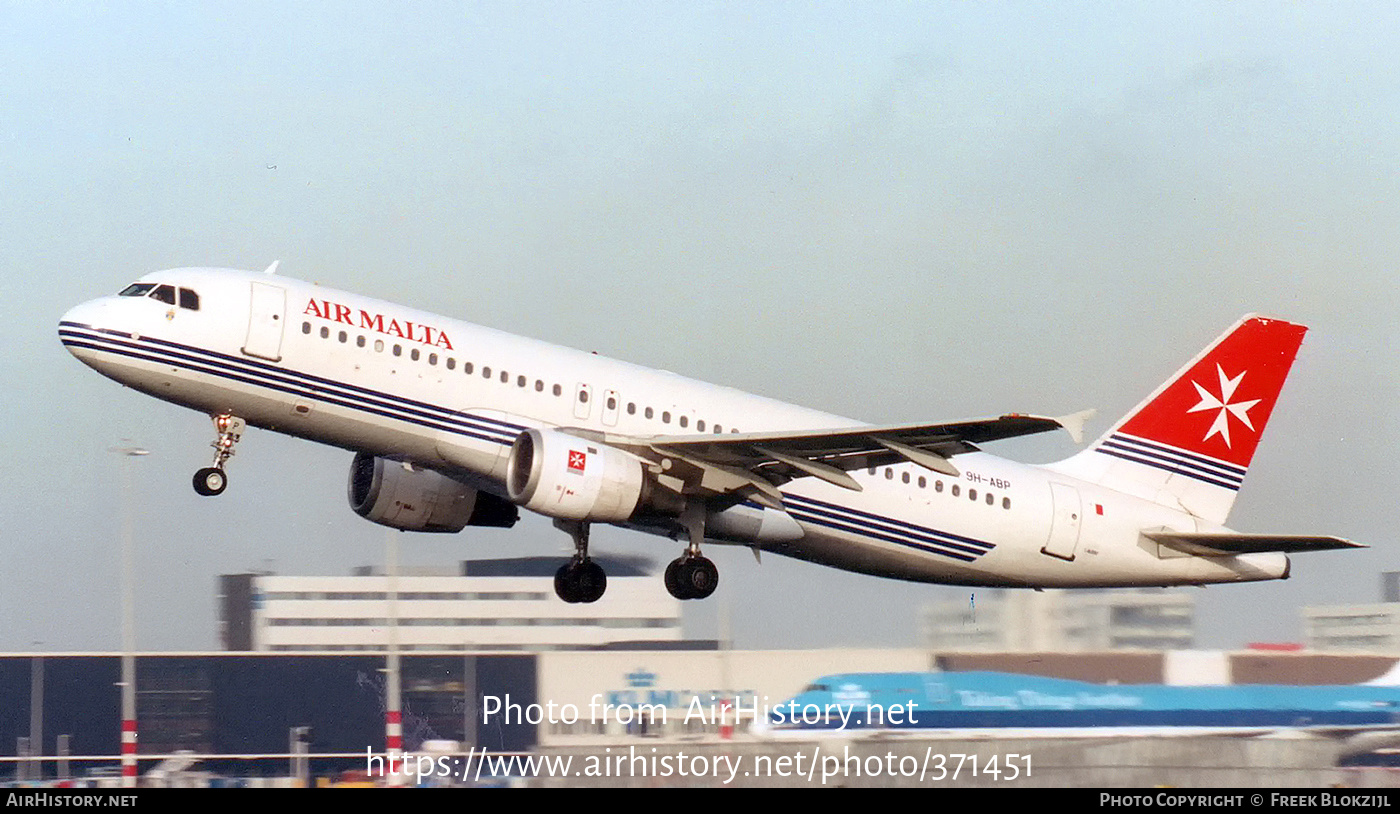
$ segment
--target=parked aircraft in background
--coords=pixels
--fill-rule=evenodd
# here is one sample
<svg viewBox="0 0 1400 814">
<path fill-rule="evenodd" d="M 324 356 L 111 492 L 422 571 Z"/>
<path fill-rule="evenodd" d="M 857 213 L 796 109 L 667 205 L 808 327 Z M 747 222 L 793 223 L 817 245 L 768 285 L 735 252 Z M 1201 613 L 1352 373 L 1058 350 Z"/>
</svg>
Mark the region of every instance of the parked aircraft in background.
<svg viewBox="0 0 1400 814">
<path fill-rule="evenodd" d="M 211 415 L 217 432 L 213 461 L 193 477 L 196 492 L 217 496 L 227 485 L 226 464 L 249 424 L 352 450 L 348 495 L 353 509 L 368 520 L 409 531 L 456 532 L 468 525 L 511 526 L 521 507 L 550 517 L 574 539 L 576 554 L 556 575 L 556 592 L 567 602 L 592 602 L 604 595 L 606 574 L 588 555 L 589 525 L 608 523 L 687 540 L 681 555 L 666 568 L 665 584 L 677 599 L 704 598 L 716 589 L 718 570 L 702 553 L 703 542 L 738 544 L 866 574 L 931 583 L 1019 587 L 1164 586 L 1278 579 L 1289 576 L 1288 552 L 1357 546 L 1335 537 L 1240 534 L 1223 526 L 1305 332 L 1304 327 L 1255 315 L 1242 319 L 1083 452 L 1051 466 L 1028 466 L 981 452 L 983 443 L 1066 427 L 1077 435 L 1087 414 L 1056 418 L 1017 414 L 944 423 L 873 425 L 275 275 L 194 267 L 157 272 L 114 294 L 74 307 L 59 322 L 60 339 L 79 360 L 126 386 Z"/>
<path fill-rule="evenodd" d="M 1379 684 L 1318 686 L 1269 685 L 1178 686 L 1153 684 L 1102 684 L 1057 678 L 987 671 L 914 673 L 857 673 L 821 677 L 792 699 L 767 707 L 768 716 L 755 727 L 757 733 L 769 737 L 855 736 L 900 734 L 957 737 L 1108 737 L 1225 735 L 1249 737 L 1295 731 L 1341 740 L 1345 756 L 1400 744 L 1400 686 Z"/>
</svg>

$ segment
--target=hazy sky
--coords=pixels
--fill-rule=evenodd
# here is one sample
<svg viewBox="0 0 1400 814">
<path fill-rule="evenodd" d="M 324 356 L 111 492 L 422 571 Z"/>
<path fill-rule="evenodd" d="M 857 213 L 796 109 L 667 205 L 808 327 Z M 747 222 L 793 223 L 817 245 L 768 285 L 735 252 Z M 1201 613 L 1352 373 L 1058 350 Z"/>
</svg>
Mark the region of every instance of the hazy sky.
<svg viewBox="0 0 1400 814">
<path fill-rule="evenodd" d="M 1243 531 L 1338 534 L 1371 544 L 1372 550 L 1296 556 L 1292 581 L 1199 590 L 1201 646 L 1299 638 L 1301 604 L 1375 602 L 1381 570 L 1397 569 L 1394 495 L 1399 479 L 1394 328 L 1400 291 L 1400 8 L 1388 3 L 822 3 L 0 3 L 0 318 L 3 436 L 0 464 L 0 649 L 116 649 L 120 457 L 107 451 L 128 437 L 153 453 L 133 463 L 142 584 L 137 637 L 148 648 L 217 648 L 216 575 L 249 569 L 338 574 L 381 558 L 384 531 L 349 512 L 343 489 L 350 454 L 258 430 L 244 436 L 220 499 L 196 497 L 189 476 L 211 457 L 208 418 L 124 390 L 73 360 L 56 339 L 63 310 L 165 266 L 220 265 L 259 269 L 280 258 L 282 272 L 871 421 L 931 421 L 1016 411 L 1056 414 L 1097 406 L 1099 432 L 1243 313 L 1260 310 L 1312 328 L 1230 523 Z M 914 643 L 919 603 L 968 591 L 885 581 L 712 545 L 722 578 L 716 598 L 685 604 L 689 631 L 710 636 L 724 614 L 740 647 Z M 406 562 L 448 564 L 464 558 L 567 552 L 567 538 L 536 519 L 506 531 L 404 537 Z M 674 558 L 680 547 L 659 538 L 600 528 L 594 549 Z M 1002 442 L 992 452 L 1047 462 L 1075 450 L 1066 438 Z"/>
</svg>

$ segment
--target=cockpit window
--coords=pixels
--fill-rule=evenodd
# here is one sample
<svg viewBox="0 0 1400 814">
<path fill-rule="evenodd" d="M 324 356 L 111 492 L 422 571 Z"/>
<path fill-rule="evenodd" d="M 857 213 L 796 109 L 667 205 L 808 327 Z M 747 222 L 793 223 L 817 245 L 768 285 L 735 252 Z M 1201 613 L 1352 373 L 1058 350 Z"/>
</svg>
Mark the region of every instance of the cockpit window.
<svg viewBox="0 0 1400 814">
<path fill-rule="evenodd" d="M 172 306 L 177 304 L 177 295 L 179 307 L 190 310 L 200 310 L 200 299 L 198 293 L 191 289 L 185 288 L 179 288 L 177 293 L 176 287 L 168 284 L 161 284 L 145 282 L 139 282 L 131 284 L 120 292 L 118 296 L 131 297 L 137 297 L 148 296 L 159 301 Z"/>
</svg>

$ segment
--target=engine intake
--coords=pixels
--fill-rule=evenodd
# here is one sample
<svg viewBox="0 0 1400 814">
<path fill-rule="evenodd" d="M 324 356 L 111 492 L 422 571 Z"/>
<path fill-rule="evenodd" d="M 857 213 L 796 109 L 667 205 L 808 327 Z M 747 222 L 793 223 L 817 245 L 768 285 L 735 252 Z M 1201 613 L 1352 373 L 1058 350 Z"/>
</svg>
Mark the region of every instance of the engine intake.
<svg viewBox="0 0 1400 814">
<path fill-rule="evenodd" d="M 508 528 L 514 525 L 520 515 L 516 506 L 492 494 L 478 490 L 437 472 L 362 453 L 355 454 L 349 473 L 348 496 L 351 507 L 357 514 L 375 523 L 403 530 L 454 534 L 469 525 Z"/>
<path fill-rule="evenodd" d="M 512 446 L 508 461 L 506 480 L 508 496 L 518 505 L 553 518 L 597 522 L 621 522 L 633 517 L 642 501 L 645 484 L 643 465 L 639 459 L 619 449 L 549 429 L 529 429 L 519 435 Z"/>
</svg>

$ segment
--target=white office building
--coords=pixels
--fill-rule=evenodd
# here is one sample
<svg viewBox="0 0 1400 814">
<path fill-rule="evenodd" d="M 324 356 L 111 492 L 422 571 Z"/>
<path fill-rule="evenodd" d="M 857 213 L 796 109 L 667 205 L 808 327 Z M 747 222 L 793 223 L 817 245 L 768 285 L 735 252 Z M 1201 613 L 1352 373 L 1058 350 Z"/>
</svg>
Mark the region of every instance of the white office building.
<svg viewBox="0 0 1400 814">
<path fill-rule="evenodd" d="M 1392 654 L 1400 653 L 1400 572 L 1382 572 L 1381 577 L 1381 602 L 1377 603 L 1305 607 L 1303 611 L 1304 639 L 1307 647 L 1314 650 L 1336 652 L 1342 651 Z"/>
<path fill-rule="evenodd" d="M 240 574 L 221 577 L 224 649 L 262 651 L 377 651 L 389 648 L 392 630 L 402 651 L 485 651 L 599 647 L 624 643 L 673 642 L 681 639 L 680 602 L 671 597 L 648 561 L 596 558 L 609 574 L 606 600 L 588 604 L 568 604 L 556 597 L 553 576 L 562 562 L 559 558 L 520 558 L 463 562 L 459 569 L 403 569 L 397 579 L 397 599 L 390 598 L 390 578 L 372 568 L 361 568 L 349 576 L 287 576 L 267 574 Z"/>
<path fill-rule="evenodd" d="M 921 611 L 921 643 L 932 650 L 951 651 L 1098 651 L 1126 649 L 1191 649 L 1194 641 L 1194 596 L 1183 591 L 1160 589 L 1047 591 L 969 589 L 965 599 L 930 603 Z"/>
<path fill-rule="evenodd" d="M 1370 652 L 1390 654 L 1400 652 L 1400 603 L 1378 603 L 1359 605 L 1304 607 L 1303 611 L 1304 623 L 1304 640 L 1308 648 L 1320 651 Z"/>
</svg>

